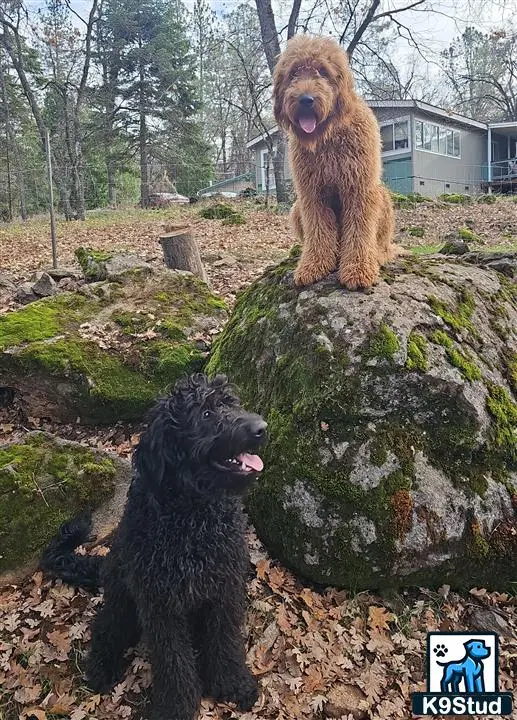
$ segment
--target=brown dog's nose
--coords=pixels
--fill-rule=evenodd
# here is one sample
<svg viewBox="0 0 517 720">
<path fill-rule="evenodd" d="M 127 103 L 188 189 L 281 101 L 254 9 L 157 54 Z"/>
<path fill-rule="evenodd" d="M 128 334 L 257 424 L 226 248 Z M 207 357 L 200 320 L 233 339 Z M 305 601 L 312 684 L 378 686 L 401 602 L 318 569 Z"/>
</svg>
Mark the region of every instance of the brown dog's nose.
<svg viewBox="0 0 517 720">
<path fill-rule="evenodd" d="M 313 105 L 314 101 L 314 97 L 312 95 L 304 94 L 299 99 L 299 104 L 303 106 L 309 106 Z"/>
</svg>

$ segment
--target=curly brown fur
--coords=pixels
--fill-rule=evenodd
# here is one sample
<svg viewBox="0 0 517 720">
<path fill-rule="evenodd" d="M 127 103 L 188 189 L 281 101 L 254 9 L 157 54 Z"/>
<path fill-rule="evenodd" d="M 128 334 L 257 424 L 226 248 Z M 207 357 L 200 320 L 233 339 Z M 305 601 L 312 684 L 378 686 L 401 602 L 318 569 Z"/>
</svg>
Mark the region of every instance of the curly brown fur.
<svg viewBox="0 0 517 720">
<path fill-rule="evenodd" d="M 349 289 L 369 288 L 378 280 L 380 266 L 396 256 L 398 248 L 393 244 L 394 228 L 394 214 L 389 192 L 381 185 L 381 148 L 379 126 L 370 108 L 356 93 L 346 54 L 337 43 L 328 38 L 313 38 L 303 35 L 291 39 L 276 66 L 273 79 L 274 114 L 278 124 L 289 132 L 289 157 L 297 199 L 291 215 L 294 232 L 303 245 L 302 255 L 295 273 L 295 282 L 302 286 L 314 283 L 337 269 L 341 283 Z"/>
<path fill-rule="evenodd" d="M 258 697 L 257 683 L 245 665 L 245 648 L 242 633 L 246 603 L 246 576 L 249 562 L 241 497 L 262 467 L 261 459 L 252 454 L 263 442 L 266 424 L 260 417 L 244 410 L 222 375 L 210 380 L 199 374 L 178 382 L 172 394 L 158 403 L 135 452 L 135 472 L 122 520 L 115 532 L 110 553 L 101 560 L 75 555 L 73 549 L 89 536 L 89 523 L 85 515 L 63 526 L 45 554 L 41 564 L 47 572 L 76 584 L 89 586 L 104 585 L 104 600 L 94 620 L 87 673 L 88 683 L 95 692 L 106 692 L 120 679 L 126 664 L 126 650 L 144 636 L 150 651 L 153 686 L 151 720 L 191 720 L 197 716 L 202 694 L 218 700 L 236 702 L 240 709 L 249 711 Z"/>
</svg>

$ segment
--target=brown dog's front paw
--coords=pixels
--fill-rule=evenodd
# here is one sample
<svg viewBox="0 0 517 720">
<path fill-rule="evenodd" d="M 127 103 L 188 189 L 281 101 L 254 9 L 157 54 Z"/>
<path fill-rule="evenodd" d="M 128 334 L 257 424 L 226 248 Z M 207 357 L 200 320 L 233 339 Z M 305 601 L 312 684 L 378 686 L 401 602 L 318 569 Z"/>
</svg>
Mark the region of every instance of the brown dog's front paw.
<svg viewBox="0 0 517 720">
<path fill-rule="evenodd" d="M 341 269 L 339 273 L 339 280 L 341 284 L 349 290 L 358 290 L 371 288 L 379 280 L 379 268 L 366 265 L 354 264 Z"/>
<path fill-rule="evenodd" d="M 294 278 L 295 285 L 301 287 L 313 284 L 325 278 L 332 270 L 321 269 L 316 266 L 301 264 L 295 269 Z"/>
</svg>

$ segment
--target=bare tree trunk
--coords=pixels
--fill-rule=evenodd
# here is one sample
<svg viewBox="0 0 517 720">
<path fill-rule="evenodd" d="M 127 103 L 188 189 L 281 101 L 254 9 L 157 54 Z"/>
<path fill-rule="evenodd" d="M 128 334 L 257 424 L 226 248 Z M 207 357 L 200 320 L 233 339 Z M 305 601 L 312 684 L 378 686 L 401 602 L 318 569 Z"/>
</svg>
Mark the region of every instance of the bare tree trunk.
<svg viewBox="0 0 517 720">
<path fill-rule="evenodd" d="M 140 63 L 139 78 L 140 82 L 139 95 L 139 142 L 140 164 L 141 179 L 140 186 L 140 201 L 141 207 L 147 207 L 149 203 L 149 164 L 147 142 L 146 105 L 146 101 L 144 87 L 145 78 L 141 58 Z M 139 38 L 139 47 L 141 56 L 142 42 Z"/>
<path fill-rule="evenodd" d="M 45 152 L 46 142 L 46 125 L 35 94 L 28 79 L 25 64 L 23 43 L 18 26 L 10 21 L 0 7 L 0 20 L 3 30 L 0 40 L 8 55 L 16 71 L 36 124 L 42 148 Z M 76 142 L 80 145 L 79 124 L 79 117 L 87 81 L 91 56 L 91 36 L 93 29 L 98 0 L 93 0 L 87 25 L 85 59 L 75 108 L 72 114 L 73 141 L 74 147 L 69 148 L 70 159 L 74 158 L 72 165 L 73 172 L 79 173 Z M 66 178 L 62 178 L 60 174 L 54 171 L 54 180 L 59 193 L 65 218 L 69 220 L 73 218 L 73 214 L 70 199 L 70 193 L 66 185 Z M 76 177 L 74 181 L 74 191 L 78 205 L 78 215 L 84 215 L 84 192 L 81 179 Z M 57 167 L 55 157 L 52 153 L 52 166 Z M 67 121 L 68 123 L 68 113 L 66 108 Z"/>
<path fill-rule="evenodd" d="M 272 6 L 271 0 L 256 0 L 257 11 L 261 30 L 262 42 L 269 69 L 272 75 L 281 50 L 279 38 Z M 282 203 L 288 202 L 289 198 L 285 180 L 285 168 L 286 146 L 285 137 L 279 132 L 276 151 L 273 155 L 273 165 L 275 180 L 277 202 Z M 288 27 L 288 40 L 295 34 L 301 4 L 301 0 L 294 0 L 291 10 Z"/>
<path fill-rule="evenodd" d="M 140 203 L 143 208 L 148 206 L 149 202 L 149 167 L 147 147 L 147 133 L 145 109 L 141 104 L 140 109 L 139 142 L 140 160 L 140 171 L 141 175 L 140 190 Z"/>
<path fill-rule="evenodd" d="M 106 166 L 107 164 L 107 178 L 108 200 L 108 204 L 111 206 L 116 206 L 117 201 L 116 178 L 116 169 L 114 166 L 113 159 L 108 156 Z"/>
<path fill-rule="evenodd" d="M 9 100 L 7 94 L 7 89 L 4 72 L 2 67 L 0 67 L 0 84 L 2 92 L 2 100 L 4 105 L 5 117 L 6 141 L 8 184 L 9 208 L 10 220 L 13 216 L 12 205 L 11 166 L 10 158 L 11 152 L 16 168 L 16 173 L 18 189 L 20 214 L 22 219 L 26 220 L 28 216 L 26 205 L 25 186 L 22 163 L 15 136 L 11 127 L 9 107 Z"/>
<path fill-rule="evenodd" d="M 11 164 L 10 159 L 11 134 L 9 104 L 7 94 L 7 89 L 3 69 L 0 64 L 0 84 L 2 96 L 2 102 L 4 106 L 5 124 L 6 157 L 8 208 L 8 222 L 12 221 L 13 218 L 12 201 Z"/>
<path fill-rule="evenodd" d="M 279 129 L 277 140 L 277 148 L 273 158 L 273 167 L 275 179 L 277 203 L 287 203 L 289 200 L 289 195 L 286 184 L 285 177 L 286 140 L 283 132 Z"/>
</svg>

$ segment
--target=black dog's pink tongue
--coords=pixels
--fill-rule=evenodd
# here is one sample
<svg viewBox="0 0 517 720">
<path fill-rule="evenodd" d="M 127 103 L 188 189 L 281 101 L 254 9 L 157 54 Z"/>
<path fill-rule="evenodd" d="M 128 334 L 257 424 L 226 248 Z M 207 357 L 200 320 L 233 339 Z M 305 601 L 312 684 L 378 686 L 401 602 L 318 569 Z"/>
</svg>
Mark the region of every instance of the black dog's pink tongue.
<svg viewBox="0 0 517 720">
<path fill-rule="evenodd" d="M 299 117 L 298 121 L 300 126 L 306 134 L 311 134 L 315 130 L 317 123 L 315 115 L 305 115 Z"/>
<path fill-rule="evenodd" d="M 243 453 L 238 456 L 238 460 L 247 467 L 254 470 L 257 472 L 261 472 L 264 466 L 263 462 L 259 456 L 246 453 Z"/>
</svg>

